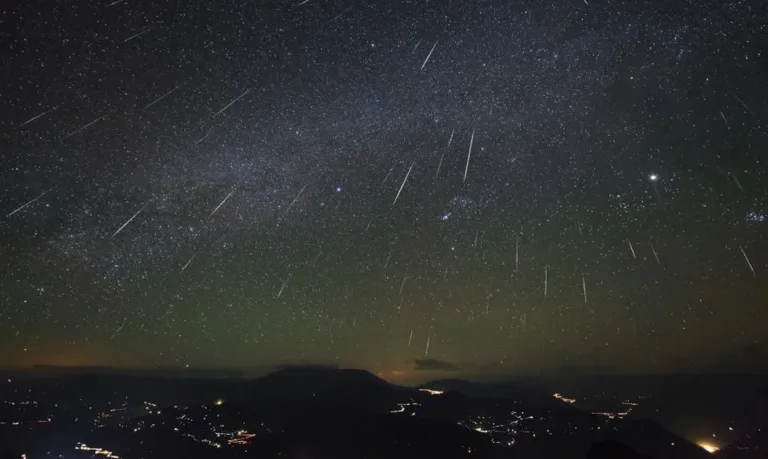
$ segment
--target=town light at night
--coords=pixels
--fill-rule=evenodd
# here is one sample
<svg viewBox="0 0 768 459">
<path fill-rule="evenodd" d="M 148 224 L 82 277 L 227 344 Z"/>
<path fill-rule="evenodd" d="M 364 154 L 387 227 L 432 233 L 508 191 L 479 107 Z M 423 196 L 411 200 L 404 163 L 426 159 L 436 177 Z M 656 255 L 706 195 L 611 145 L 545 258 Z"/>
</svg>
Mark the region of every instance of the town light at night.
<svg viewBox="0 0 768 459">
<path fill-rule="evenodd" d="M 698 447 L 699 446 L 705 450 L 710 453 L 714 453 L 718 451 L 719 447 L 707 442 L 702 442 L 698 443 Z"/>
</svg>

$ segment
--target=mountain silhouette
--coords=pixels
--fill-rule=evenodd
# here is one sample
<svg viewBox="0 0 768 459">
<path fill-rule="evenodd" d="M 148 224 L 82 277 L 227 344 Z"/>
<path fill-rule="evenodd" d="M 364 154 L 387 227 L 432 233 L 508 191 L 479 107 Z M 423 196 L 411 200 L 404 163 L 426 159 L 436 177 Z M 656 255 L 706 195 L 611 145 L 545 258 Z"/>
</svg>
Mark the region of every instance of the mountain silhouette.
<svg viewBox="0 0 768 459">
<path fill-rule="evenodd" d="M 265 457 L 359 458 L 412 457 L 518 457 L 528 459 L 604 459 L 706 459 L 711 455 L 653 422 L 626 419 L 611 421 L 556 399 L 549 393 L 511 383 L 478 383 L 456 379 L 436 380 L 418 388 L 393 385 L 364 370 L 350 370 L 327 367 L 287 367 L 256 379 L 199 379 L 101 373 L 25 380 L 25 387 L 35 392 L 38 404 L 58 407 L 50 422 L 35 423 L 32 431 L 0 426 L 0 446 L 30 452 L 36 444 L 71 449 L 73 438 L 113 450 L 122 457 L 166 458 L 171 457 L 205 457 L 209 459 L 239 457 L 239 450 L 226 447 L 223 433 L 245 429 L 254 435 L 246 449 Z M 92 418 L 96 410 L 105 412 L 128 401 L 133 405 L 130 410 L 120 411 L 100 429 L 73 420 Z M 5 418 L 19 419 L 14 405 L 7 405 Z M 29 420 L 39 419 L 37 411 L 29 411 Z M 446 392 L 438 393 L 420 390 L 427 388 Z M 214 449 L 206 441 L 223 445 Z"/>
<path fill-rule="evenodd" d="M 250 388 L 254 390 L 268 392 L 273 395 L 292 396 L 299 396 L 351 387 L 384 390 L 390 389 L 394 386 L 365 370 L 349 369 L 341 369 L 321 367 L 288 367 L 251 381 Z"/>
<path fill-rule="evenodd" d="M 442 379 L 429 382 L 419 387 L 427 389 L 457 392 L 473 398 L 491 398 L 507 400 L 525 404 L 529 406 L 550 407 L 556 407 L 561 408 L 569 406 L 554 398 L 549 394 L 512 383 L 481 383 L 458 379 Z"/>
</svg>

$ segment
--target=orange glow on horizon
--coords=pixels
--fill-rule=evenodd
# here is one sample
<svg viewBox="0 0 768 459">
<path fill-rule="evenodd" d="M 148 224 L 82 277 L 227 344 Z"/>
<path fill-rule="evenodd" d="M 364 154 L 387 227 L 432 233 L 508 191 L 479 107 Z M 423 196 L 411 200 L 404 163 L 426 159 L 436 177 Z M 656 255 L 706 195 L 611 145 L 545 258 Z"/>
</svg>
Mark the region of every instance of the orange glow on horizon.
<svg viewBox="0 0 768 459">
<path fill-rule="evenodd" d="M 706 451 L 713 454 L 717 452 L 720 448 L 717 446 L 711 443 L 702 441 L 696 444 Z"/>
</svg>

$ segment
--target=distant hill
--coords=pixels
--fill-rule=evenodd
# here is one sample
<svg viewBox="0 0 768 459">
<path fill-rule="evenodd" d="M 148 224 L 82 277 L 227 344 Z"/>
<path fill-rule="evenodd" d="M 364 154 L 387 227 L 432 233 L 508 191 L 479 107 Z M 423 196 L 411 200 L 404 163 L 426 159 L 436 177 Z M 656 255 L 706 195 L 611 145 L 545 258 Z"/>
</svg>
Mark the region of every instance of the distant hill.
<svg viewBox="0 0 768 459">
<path fill-rule="evenodd" d="M 232 388 L 231 392 L 223 397 L 233 402 L 247 405 L 258 406 L 262 412 L 279 414 L 280 418 L 289 418 L 294 416 L 307 418 L 326 417 L 332 412 L 336 416 L 354 416 L 373 413 L 386 413 L 394 407 L 396 403 L 407 396 L 401 393 L 417 393 L 416 389 L 394 386 L 364 370 L 347 370 L 328 368 L 308 368 L 299 367 L 283 369 Z"/>
<path fill-rule="evenodd" d="M 568 406 L 568 405 L 552 397 L 552 395 L 517 385 L 513 383 L 481 383 L 457 379 L 443 379 L 426 383 L 419 387 L 424 389 L 440 390 L 448 392 L 457 392 L 473 398 L 489 398 L 502 399 L 537 407 L 556 407 L 560 408 Z"/>
<path fill-rule="evenodd" d="M 298 398 L 336 391 L 343 391 L 354 387 L 357 392 L 368 391 L 375 393 L 389 392 L 396 388 L 385 381 L 364 370 L 352 370 L 317 367 L 288 367 L 255 379 L 194 377 L 184 374 L 175 376 L 171 373 L 154 374 L 122 373 L 95 368 L 82 372 L 68 371 L 51 373 L 49 377 L 39 374 L 33 378 L 25 378 L 25 384 L 56 397 L 80 401 L 116 401 L 125 398 L 153 401 L 161 401 L 166 404 L 181 404 L 210 403 L 217 399 L 245 401 L 265 398 Z"/>
<path fill-rule="evenodd" d="M 355 386 L 359 388 L 381 389 L 390 390 L 393 386 L 369 372 L 364 370 L 315 367 L 289 367 L 269 374 L 260 378 L 250 381 L 249 386 L 253 390 L 286 396 L 298 396 Z"/>
</svg>

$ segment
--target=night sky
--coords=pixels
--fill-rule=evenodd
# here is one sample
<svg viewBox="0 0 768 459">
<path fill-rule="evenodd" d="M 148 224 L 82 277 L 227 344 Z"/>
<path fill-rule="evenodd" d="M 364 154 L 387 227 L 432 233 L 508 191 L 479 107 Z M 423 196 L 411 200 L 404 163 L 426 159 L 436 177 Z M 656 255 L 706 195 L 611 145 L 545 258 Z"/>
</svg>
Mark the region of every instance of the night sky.
<svg viewBox="0 0 768 459">
<path fill-rule="evenodd" d="M 361 2 L 349 0 L 179 2 L 66 0 L 59 2 L 28 2 L 3 9 L 0 96 L 0 365 L 109 365 L 117 367 L 248 368 L 290 363 L 320 363 L 369 369 L 393 380 L 423 374 L 503 374 L 592 370 L 634 372 L 746 370 L 765 359 L 768 331 L 768 12 L 762 1 L 402 1 Z"/>
</svg>

